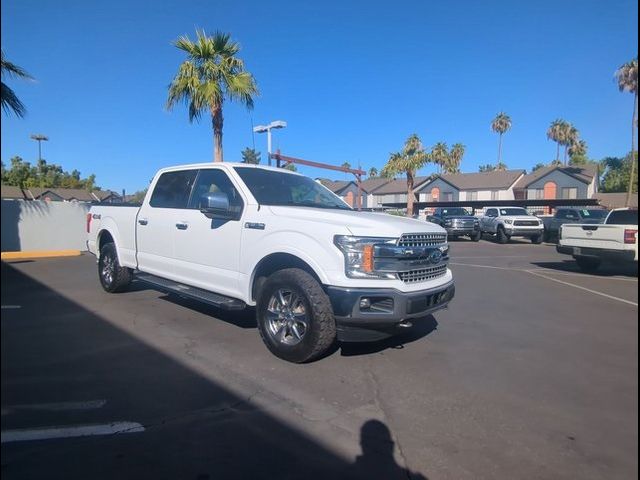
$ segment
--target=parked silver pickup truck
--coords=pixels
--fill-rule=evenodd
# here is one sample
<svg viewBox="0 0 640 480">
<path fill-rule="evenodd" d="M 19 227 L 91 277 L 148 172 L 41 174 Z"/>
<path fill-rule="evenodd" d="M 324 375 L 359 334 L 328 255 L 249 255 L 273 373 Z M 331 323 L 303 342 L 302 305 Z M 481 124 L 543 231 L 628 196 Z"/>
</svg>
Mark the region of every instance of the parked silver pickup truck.
<svg viewBox="0 0 640 480">
<path fill-rule="evenodd" d="M 525 208 L 517 207 L 493 207 L 487 209 L 484 216 L 480 217 L 480 228 L 483 233 L 493 235 L 499 243 L 503 244 L 508 243 L 512 237 L 525 237 L 530 238 L 532 243 L 536 244 L 540 244 L 543 239 L 544 226 L 542 221 L 538 218 L 528 213 Z"/>
<path fill-rule="evenodd" d="M 560 227 L 565 224 L 602 224 L 608 214 L 607 210 L 600 208 L 590 208 L 586 209 L 574 207 L 566 207 L 564 208 L 558 208 L 552 217 L 543 217 L 544 229 L 544 240 L 547 242 L 558 238 Z"/>
</svg>

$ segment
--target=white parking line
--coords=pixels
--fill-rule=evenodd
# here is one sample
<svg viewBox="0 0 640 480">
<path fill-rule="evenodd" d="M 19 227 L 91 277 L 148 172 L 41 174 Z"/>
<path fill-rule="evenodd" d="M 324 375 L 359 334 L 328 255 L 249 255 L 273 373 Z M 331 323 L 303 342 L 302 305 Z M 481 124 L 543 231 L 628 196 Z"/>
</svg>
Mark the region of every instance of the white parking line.
<svg viewBox="0 0 640 480">
<path fill-rule="evenodd" d="M 79 437 L 145 432 L 144 426 L 136 422 L 121 421 L 105 424 L 83 425 L 67 426 L 57 426 L 29 429 L 1 431 L 1 444 L 16 442 Z"/>
<path fill-rule="evenodd" d="M 21 305 L 1 305 L 0 308 L 1 309 L 3 310 L 8 309 L 18 309 L 22 308 Z"/>
<path fill-rule="evenodd" d="M 539 277 L 565 285 L 569 286 L 598 295 L 614 300 L 624 303 L 632 305 L 637 307 L 638 303 L 617 297 L 601 292 L 568 282 L 550 277 L 539 273 L 533 270 L 526 270 L 526 272 Z"/>
<path fill-rule="evenodd" d="M 39 404 L 28 404 L 7 406 L 2 408 L 2 416 L 7 415 L 17 410 L 32 410 L 55 411 L 89 410 L 92 410 L 102 408 L 107 402 L 106 400 L 103 399 L 99 400 L 81 401 L 71 402 L 47 403 Z"/>
<path fill-rule="evenodd" d="M 549 274 L 582 277 L 594 278 L 604 280 L 613 280 L 631 282 L 638 282 L 638 278 L 625 278 L 610 276 L 605 276 L 586 274 L 584 273 L 559 271 L 551 269 L 542 268 L 538 269 L 533 269 L 528 271 L 533 272 L 545 272 Z"/>
</svg>

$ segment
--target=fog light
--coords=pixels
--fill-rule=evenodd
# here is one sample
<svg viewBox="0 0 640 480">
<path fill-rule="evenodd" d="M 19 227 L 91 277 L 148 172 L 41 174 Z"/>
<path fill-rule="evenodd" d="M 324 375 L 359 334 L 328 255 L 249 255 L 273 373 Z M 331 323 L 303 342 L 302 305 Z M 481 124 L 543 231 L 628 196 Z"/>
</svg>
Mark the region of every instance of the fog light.
<svg viewBox="0 0 640 480">
<path fill-rule="evenodd" d="M 369 298 L 361 298 L 360 301 L 359 305 L 360 309 L 369 309 L 371 306 L 371 302 Z"/>
</svg>

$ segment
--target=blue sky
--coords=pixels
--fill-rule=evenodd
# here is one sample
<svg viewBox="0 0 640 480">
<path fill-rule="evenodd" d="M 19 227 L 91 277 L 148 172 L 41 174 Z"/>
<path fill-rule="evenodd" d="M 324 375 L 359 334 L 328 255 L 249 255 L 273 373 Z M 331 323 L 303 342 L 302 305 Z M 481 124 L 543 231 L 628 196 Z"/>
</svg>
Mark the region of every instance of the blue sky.
<svg viewBox="0 0 640 480">
<path fill-rule="evenodd" d="M 167 87 L 184 56 L 170 43 L 181 34 L 194 35 L 195 27 L 229 32 L 242 46 L 241 56 L 256 79 L 261 92 L 252 113 L 230 103 L 225 106 L 224 148 L 226 161 L 239 160 L 241 149 L 252 145 L 251 125 L 278 119 L 288 121 L 288 128 L 274 132 L 274 145 L 287 154 L 338 165 L 345 161 L 379 169 L 413 131 L 429 146 L 439 141 L 464 143 L 468 148 L 462 164 L 463 171 L 477 171 L 478 165 L 496 162 L 497 136 L 490 131 L 490 120 L 502 109 L 511 115 L 514 127 L 504 138 L 504 160 L 510 168 L 531 168 L 535 163 L 553 160 L 556 146 L 544 136 L 549 123 L 559 116 L 575 124 L 589 145 L 591 158 L 619 155 L 629 152 L 632 95 L 618 93 L 613 77 L 616 68 L 637 55 L 638 36 L 637 3 L 629 0 L 497 2 L 375 1 L 170 1 L 2 0 L 2 47 L 8 59 L 28 70 L 37 82 L 7 81 L 29 109 L 26 119 L 2 116 L 1 156 L 6 165 L 14 154 L 34 162 L 38 147 L 29 134 L 45 133 L 51 140 L 43 145 L 43 157 L 68 169 L 95 174 L 101 187 L 131 192 L 145 187 L 155 171 L 162 166 L 211 160 L 212 152 L 211 123 L 206 117 L 198 124 L 189 124 L 186 109 L 164 110 Z M 304 168 L 303 174 L 341 178 L 345 175 Z M 266 137 L 255 135 L 255 146 L 266 156 Z"/>
</svg>

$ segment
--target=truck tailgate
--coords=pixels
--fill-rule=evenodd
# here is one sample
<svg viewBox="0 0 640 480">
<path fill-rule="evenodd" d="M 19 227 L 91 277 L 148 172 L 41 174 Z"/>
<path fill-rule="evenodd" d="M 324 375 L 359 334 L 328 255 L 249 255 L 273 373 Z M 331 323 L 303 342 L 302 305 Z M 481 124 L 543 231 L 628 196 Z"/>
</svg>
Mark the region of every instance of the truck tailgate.
<svg viewBox="0 0 640 480">
<path fill-rule="evenodd" d="M 560 240 L 560 245 L 573 246 L 581 246 L 593 248 L 614 249 L 623 249 L 625 244 L 624 239 L 624 235 L 625 227 L 618 225 L 586 224 L 564 224 L 562 227 L 562 236 Z"/>
</svg>

